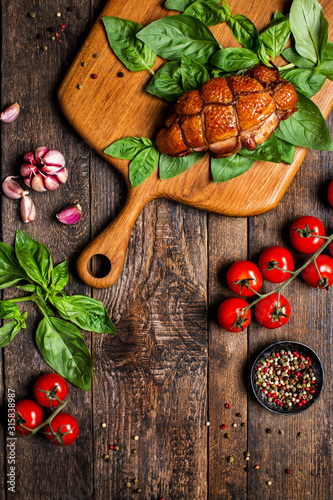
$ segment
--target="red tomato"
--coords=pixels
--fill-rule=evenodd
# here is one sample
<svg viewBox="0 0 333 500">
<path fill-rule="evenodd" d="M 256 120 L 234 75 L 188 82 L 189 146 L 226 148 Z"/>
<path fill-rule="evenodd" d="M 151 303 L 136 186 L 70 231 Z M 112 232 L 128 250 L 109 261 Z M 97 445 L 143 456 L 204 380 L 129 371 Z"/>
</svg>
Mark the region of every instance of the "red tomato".
<svg viewBox="0 0 333 500">
<path fill-rule="evenodd" d="M 26 435 L 30 434 L 30 430 L 32 430 L 39 426 L 43 421 L 43 410 L 37 403 L 32 400 L 26 399 L 22 399 L 15 404 L 16 420 L 16 424 L 15 428 L 16 432 L 22 435 Z"/>
<path fill-rule="evenodd" d="M 278 299 L 278 293 L 276 292 L 264 298 L 258 302 L 255 306 L 255 317 L 259 324 L 267 328 L 272 329 L 277 328 L 281 326 L 286 324 L 289 320 L 291 310 L 289 302 L 280 294 L 279 302 Z"/>
<path fill-rule="evenodd" d="M 229 298 L 223 301 L 220 306 L 218 311 L 218 315 L 217 319 L 221 327 L 228 331 L 233 332 L 237 332 L 242 331 L 247 328 L 250 323 L 251 319 L 251 312 L 249 308 L 245 316 L 243 309 L 249 305 L 244 299 L 233 297 L 234 298 Z"/>
<path fill-rule="evenodd" d="M 58 446 L 67 446 L 73 443 L 77 439 L 79 432 L 79 428 L 78 424 L 76 420 L 72 415 L 62 412 L 60 412 L 55 416 L 50 424 L 45 425 L 43 431 L 47 439 L 54 444 Z"/>
<path fill-rule="evenodd" d="M 290 252 L 286 249 L 280 246 L 273 246 L 264 250 L 260 256 L 259 261 L 259 268 L 264 278 L 266 278 L 269 282 L 274 283 L 280 283 L 286 281 L 291 275 L 291 273 L 285 271 L 294 271 L 294 263 L 293 258 Z"/>
<path fill-rule="evenodd" d="M 327 288 L 333 284 L 333 259 L 326 255 L 321 254 L 315 259 L 320 275 L 320 277 L 313 261 L 303 270 L 302 275 L 306 283 L 310 286 L 314 288 Z"/>
<path fill-rule="evenodd" d="M 332 180 L 329 185 L 328 190 L 328 200 L 331 206 L 333 206 L 333 180 Z"/>
<path fill-rule="evenodd" d="M 59 405 L 61 401 L 65 399 L 68 392 L 68 387 L 66 382 L 64 378 L 59 375 L 55 373 L 46 373 L 40 377 L 36 382 L 34 388 L 34 394 L 35 398 L 40 405 L 48 407 L 55 407 Z"/>
<path fill-rule="evenodd" d="M 333 257 L 333 241 L 329 244 L 328 249 L 329 247 L 329 251 L 332 257 Z"/>
<path fill-rule="evenodd" d="M 233 291 L 239 295 L 244 296 L 253 296 L 255 292 L 259 291 L 262 285 L 262 277 L 260 272 L 258 268 L 255 264 L 250 261 L 238 261 L 231 265 L 227 273 L 226 280 L 227 278 L 228 287 Z"/>
<path fill-rule="evenodd" d="M 315 236 L 325 236 L 325 229 L 321 221 L 315 217 L 309 216 L 303 216 L 292 223 L 290 230 L 290 237 L 292 245 L 299 251 L 303 253 L 309 254 L 314 253 L 321 247 L 325 240 Z"/>
</svg>

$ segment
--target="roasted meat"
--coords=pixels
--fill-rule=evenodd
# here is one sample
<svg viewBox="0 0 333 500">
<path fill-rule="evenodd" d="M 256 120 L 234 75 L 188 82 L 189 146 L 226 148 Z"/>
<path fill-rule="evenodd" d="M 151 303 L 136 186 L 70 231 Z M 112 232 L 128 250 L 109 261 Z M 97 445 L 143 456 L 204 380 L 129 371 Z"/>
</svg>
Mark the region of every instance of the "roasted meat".
<svg viewBox="0 0 333 500">
<path fill-rule="evenodd" d="M 188 91 L 181 96 L 175 104 L 175 113 L 167 119 L 165 126 L 158 134 L 156 140 L 157 147 L 161 153 L 176 157 L 189 155 L 192 151 L 204 151 L 208 149 L 213 152 L 215 157 L 224 157 L 236 154 L 243 146 L 249 150 L 255 150 L 257 145 L 264 143 L 278 126 L 281 120 L 285 120 L 297 110 L 297 94 L 293 84 L 281 78 L 277 69 L 271 69 L 263 65 L 258 65 L 242 75 L 214 78 L 205 83 L 201 89 Z"/>
</svg>

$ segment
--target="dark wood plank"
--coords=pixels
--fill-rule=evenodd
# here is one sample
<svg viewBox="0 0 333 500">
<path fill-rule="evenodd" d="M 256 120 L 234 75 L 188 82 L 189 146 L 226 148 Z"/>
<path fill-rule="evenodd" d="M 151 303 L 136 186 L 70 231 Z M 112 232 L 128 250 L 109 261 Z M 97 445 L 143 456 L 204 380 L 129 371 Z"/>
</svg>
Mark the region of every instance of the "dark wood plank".
<svg viewBox="0 0 333 500">
<path fill-rule="evenodd" d="M 307 411 L 296 416 L 287 417 L 270 413 L 251 398 L 249 402 L 249 447 L 251 454 L 251 465 L 249 477 L 249 498 L 264 497 L 268 495 L 270 499 L 292 498 L 296 500 L 307 498 L 329 499 L 333 497 L 332 484 L 332 443 L 330 423 L 332 412 L 332 362 L 330 354 L 332 347 L 332 338 L 330 334 L 332 330 L 332 289 L 327 292 L 310 288 L 301 279 L 296 279 L 285 291 L 284 295 L 291 303 L 292 315 L 288 324 L 280 329 L 269 331 L 252 322 L 249 333 L 249 343 L 251 359 L 264 347 L 276 341 L 289 339 L 302 342 L 314 349 L 322 360 L 325 372 L 326 384 L 323 395 L 317 403 Z M 290 223 L 298 217 L 307 214 L 317 217 L 322 220 L 329 234 L 332 232 L 332 209 L 327 202 L 327 186 L 332 177 L 330 153 L 311 151 L 295 178 L 283 200 L 274 212 L 250 219 L 249 252 L 251 258 L 255 258 L 262 249 L 273 244 L 281 244 L 292 250 L 296 264 L 302 262 L 302 256 L 292 249 L 288 236 Z M 278 428 L 284 429 L 284 437 L 278 434 Z M 252 469 L 255 462 L 261 466 L 259 470 Z M 269 480 L 273 481 L 270 489 L 265 483 Z M 329 123 L 332 131 L 333 122 L 331 113 Z M 285 472 L 286 467 L 292 471 L 289 477 Z M 266 428 L 272 428 L 272 434 L 265 433 Z M 304 437 L 296 437 L 301 430 Z"/>
<path fill-rule="evenodd" d="M 233 294 L 226 287 L 225 276 L 226 270 L 235 260 L 247 260 L 247 219 L 224 218 L 210 213 L 209 218 L 209 282 L 209 417 L 210 421 L 209 444 L 209 499 L 229 499 L 234 498 L 241 499 L 246 498 L 247 484 L 247 476 L 244 470 L 245 465 L 244 454 L 247 450 L 247 428 L 240 425 L 247 422 L 247 392 L 245 372 L 247 357 L 247 333 L 234 334 L 225 331 L 217 324 L 217 311 L 222 300 Z M 231 464 L 227 460 L 230 455 L 234 460 Z M 220 428 L 223 424 L 228 426 L 225 430 Z M 225 404 L 230 404 L 230 409 L 225 408 Z M 237 417 L 235 413 L 240 413 L 242 417 Z M 237 423 L 237 427 L 232 427 L 233 423 Z"/>
<path fill-rule="evenodd" d="M 2 178 L 18 173 L 23 154 L 30 149 L 42 145 L 60 149 L 66 158 L 70 174 L 68 183 L 55 192 L 39 193 L 30 191 L 37 210 L 37 221 L 26 226 L 19 219 L 19 202 L 3 198 L 2 227 L 3 241 L 13 244 L 15 229 L 20 228 L 49 247 L 55 264 L 69 257 L 71 272 L 70 281 L 67 290 L 71 293 L 89 294 L 89 289 L 76 279 L 74 258 L 90 236 L 89 205 L 89 148 L 73 133 L 60 113 L 56 98 L 56 89 L 66 70 L 65 62 L 76 52 L 82 34 L 89 24 L 89 5 L 84 6 L 78 1 L 71 2 L 72 12 L 66 11 L 67 3 L 37 2 L 33 4 L 21 0 L 20 5 L 4 2 L 2 6 L 3 43 L 2 50 L 2 82 L 1 101 L 3 106 L 17 100 L 23 108 L 21 114 L 14 123 L 2 125 L 2 149 L 1 154 Z M 92 498 L 92 451 L 91 394 L 70 385 L 68 399 L 68 412 L 77 417 L 81 431 L 78 441 L 70 448 L 59 448 L 48 444 L 42 435 L 33 438 L 27 442 L 22 438 L 17 440 L 16 485 L 16 496 L 28 500 L 38 498 L 62 499 L 69 498 Z M 18 335 L 10 346 L 5 349 L 5 390 L 9 387 L 16 391 L 17 399 L 32 397 L 33 384 L 40 374 L 51 371 L 50 367 L 44 363 L 35 345 L 34 333 L 41 316 L 34 308 L 28 306 L 29 315 L 27 331 Z M 55 218 L 55 214 L 66 205 L 80 201 L 85 212 L 84 222 L 76 227 L 62 226 Z M 61 42 L 50 40 L 51 33 L 46 30 L 54 26 L 61 35 Z M 13 290 L 5 290 L 4 298 L 13 296 Z M 32 7 L 36 13 L 35 19 L 27 16 Z M 66 31 L 60 32 L 60 23 L 66 23 Z M 42 44 L 48 45 L 48 52 L 41 51 Z M 55 15 L 58 10 L 63 13 L 60 19 Z M 91 334 L 85 334 L 88 344 Z M 40 32 L 42 39 L 35 38 Z"/>
</svg>

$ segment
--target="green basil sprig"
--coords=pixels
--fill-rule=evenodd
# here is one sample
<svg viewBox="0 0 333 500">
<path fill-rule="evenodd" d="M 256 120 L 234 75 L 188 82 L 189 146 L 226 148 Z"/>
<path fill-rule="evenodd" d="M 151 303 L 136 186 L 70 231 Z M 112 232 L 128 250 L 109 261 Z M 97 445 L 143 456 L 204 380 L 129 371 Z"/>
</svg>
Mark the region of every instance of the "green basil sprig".
<svg viewBox="0 0 333 500">
<path fill-rule="evenodd" d="M 189 15 L 198 19 L 207 26 L 211 26 L 226 22 L 230 17 L 230 12 L 229 8 L 227 4 L 221 4 L 213 0 L 208 0 L 204 1 L 200 0 L 197 0 L 185 9 L 184 14 Z"/>
<path fill-rule="evenodd" d="M 7 258 L 4 265 L 0 266 L 0 272 L 2 288 L 8 287 L 20 280 L 24 280 L 29 283 L 22 285 L 16 285 L 18 289 L 31 293 L 31 295 L 0 301 L 0 318 L 13 320 L 0 327 L 0 347 L 4 347 L 10 343 L 21 328 L 26 328 L 26 322 L 27 312 L 21 313 L 17 304 L 28 301 L 34 302 L 40 309 L 44 317 L 39 323 L 36 333 L 36 343 L 45 361 L 55 370 L 72 383 L 85 390 L 89 390 L 92 376 L 92 360 L 89 350 L 81 333 L 75 325 L 85 330 L 104 333 L 115 334 L 116 330 L 103 304 L 98 300 L 80 295 L 67 296 L 62 290 L 68 282 L 68 262 L 64 261 L 53 268 L 50 252 L 43 244 L 36 241 L 22 231 L 17 229 L 15 243 L 15 249 L 0 242 L 0 253 Z M 63 317 L 58 319 L 56 312 Z"/>
<path fill-rule="evenodd" d="M 238 48 L 228 48 L 220 50 L 210 58 L 210 64 L 228 73 L 246 69 L 254 66 L 258 64 L 259 62 L 258 56 L 251 50 L 237 47 Z"/>
<path fill-rule="evenodd" d="M 254 151 L 250 151 L 245 148 L 242 148 L 239 153 L 241 155 L 253 159 L 253 160 L 270 162 L 279 163 L 282 161 L 280 149 L 278 143 L 276 136 L 273 134 L 262 144 L 257 146 Z"/>
<path fill-rule="evenodd" d="M 318 150 L 333 151 L 333 145 L 331 135 L 323 116 L 316 104 L 308 98 L 298 92 L 298 111 L 286 120 L 281 122 L 276 132 L 276 136 L 287 142 L 296 146 Z"/>
<path fill-rule="evenodd" d="M 281 157 L 281 161 L 284 163 L 288 164 L 292 164 L 294 159 L 294 157 L 296 150 L 296 146 L 289 143 L 283 140 L 276 136 L 276 140 L 277 139 Z"/>
<path fill-rule="evenodd" d="M 204 63 L 219 49 L 219 45 L 209 28 L 198 19 L 191 16 L 180 14 L 159 19 L 153 22 L 144 28 L 137 34 L 137 38 L 147 45 L 158 55 L 168 60 L 180 60 L 183 54 L 195 59 L 198 63 Z"/>
<path fill-rule="evenodd" d="M 211 171 L 214 183 L 218 183 L 227 181 L 241 175 L 251 168 L 255 160 L 238 154 L 236 154 L 231 156 L 223 158 L 217 158 L 211 157 L 210 165 L 211 167 Z"/>
<path fill-rule="evenodd" d="M 172 61 L 164 64 L 155 74 L 151 79 L 146 89 L 147 92 L 160 98 L 162 98 L 170 102 L 175 102 L 184 92 L 182 80 L 181 61 Z"/>
<path fill-rule="evenodd" d="M 296 89 L 304 95 L 309 98 L 315 95 L 321 88 L 326 80 L 326 76 L 322 74 L 309 69 L 293 68 L 283 70 L 283 66 L 280 70 L 281 76 L 287 80 L 293 83 Z"/>
<path fill-rule="evenodd" d="M 180 69 L 182 81 L 182 85 L 184 92 L 202 87 L 210 78 L 209 74 L 205 67 L 200 64 L 196 61 L 185 55 L 183 55 L 181 61 Z"/>
<path fill-rule="evenodd" d="M 176 10 L 182 12 L 189 6 L 197 0 L 166 0 L 165 4 L 164 2 L 164 7 L 171 10 Z"/>
<path fill-rule="evenodd" d="M 289 48 L 284 50 L 282 54 L 285 59 L 299 68 L 310 69 L 317 73 L 323 74 L 327 78 L 333 80 L 333 42 L 328 42 L 323 52 L 320 66 L 321 67 L 317 68 L 315 63 L 303 57 L 298 54 L 294 47 Z"/>
<path fill-rule="evenodd" d="M 285 47 L 289 39 L 291 30 L 290 27 L 289 16 L 285 16 L 277 10 L 271 22 L 264 31 L 260 33 L 259 38 L 259 42 L 265 46 L 265 51 L 267 55 L 271 56 L 273 60 L 277 58 Z"/>
<path fill-rule="evenodd" d="M 138 71 L 147 70 L 153 74 L 152 68 L 156 59 L 156 55 L 152 50 L 136 37 L 136 34 L 141 31 L 142 25 L 132 21 L 115 17 L 102 17 L 110 46 L 116 55 L 130 71 L 136 72 Z"/>
<path fill-rule="evenodd" d="M 202 158 L 205 153 L 193 152 L 189 155 L 184 157 L 173 157 L 166 155 L 160 154 L 159 171 L 160 179 L 164 180 L 172 178 L 179 175 L 187 170 L 195 164 Z"/>
<path fill-rule="evenodd" d="M 244 47 L 257 53 L 259 46 L 259 34 L 257 29 L 253 22 L 245 16 L 236 14 L 236 15 L 231 16 L 227 22 L 230 29 L 235 39 Z"/>
<path fill-rule="evenodd" d="M 114 142 L 109 147 L 105 149 L 104 153 L 119 159 L 127 159 L 132 160 L 129 165 L 129 176 L 130 182 L 133 188 L 139 185 L 151 175 L 158 165 L 159 152 L 150 139 L 146 138 L 129 137 Z"/>
</svg>

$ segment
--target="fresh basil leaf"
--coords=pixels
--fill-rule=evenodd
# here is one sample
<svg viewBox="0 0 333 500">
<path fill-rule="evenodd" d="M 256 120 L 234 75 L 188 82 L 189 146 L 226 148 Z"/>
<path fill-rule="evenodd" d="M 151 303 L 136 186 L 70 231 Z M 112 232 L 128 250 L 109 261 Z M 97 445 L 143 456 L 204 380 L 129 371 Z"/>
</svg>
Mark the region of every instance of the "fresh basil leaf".
<svg viewBox="0 0 333 500">
<path fill-rule="evenodd" d="M 13 247 L 2 242 L 0 242 L 0 289 L 3 289 L 9 287 L 23 279 L 29 281 L 29 279 L 23 268 L 20 265 L 16 257 L 14 248 Z"/>
<path fill-rule="evenodd" d="M 205 63 L 211 55 L 219 49 L 219 45 L 209 28 L 202 23 L 198 19 L 182 14 L 173 16 L 164 17 L 153 22 L 147 26 L 137 34 L 138 39 L 145 43 L 160 56 L 168 60 L 180 60 L 183 54 L 195 59 L 198 63 Z"/>
<path fill-rule="evenodd" d="M 257 52 L 257 55 L 260 61 L 264 63 L 266 66 L 270 66 L 271 62 L 271 61 L 266 51 L 265 45 L 260 40 L 259 44 L 259 48 Z"/>
<path fill-rule="evenodd" d="M 318 150 L 333 151 L 333 145 L 330 133 L 323 116 L 316 104 L 308 98 L 299 93 L 298 94 L 298 111 L 286 120 L 281 122 L 276 132 L 277 137 L 297 146 Z"/>
<path fill-rule="evenodd" d="M 21 317 L 21 313 L 19 307 L 14 303 L 10 301 L 4 300 L 0 302 L 0 318 L 5 319 L 14 319 L 19 318 Z"/>
<path fill-rule="evenodd" d="M 50 281 L 52 269 L 53 268 L 51 256 L 49 250 L 42 244 L 36 241 L 26 234 L 21 230 L 16 230 L 15 250 L 16 256 L 21 266 L 26 272 L 27 275 L 34 281 L 45 288 L 47 288 Z"/>
<path fill-rule="evenodd" d="M 271 23 L 259 36 L 259 41 L 263 43 L 265 46 L 266 53 L 274 59 L 275 59 L 279 56 L 286 45 L 288 41 L 290 34 L 290 26 L 289 17 L 284 15 L 277 11 L 275 14 Z"/>
<path fill-rule="evenodd" d="M 34 298 L 32 299 L 35 303 L 40 309 L 45 316 L 50 316 L 48 317 L 55 316 L 55 315 L 54 311 L 50 308 L 46 302 L 45 297 L 40 287 L 36 287 Z"/>
<path fill-rule="evenodd" d="M 104 150 L 104 153 L 116 158 L 121 159 L 127 159 L 131 160 L 140 152 L 147 148 L 147 144 L 143 139 L 145 138 L 129 137 L 121 139 L 112 143 L 109 147 Z M 152 142 L 148 139 L 144 139 L 149 141 L 151 147 Z"/>
<path fill-rule="evenodd" d="M 165 4 L 164 2 L 164 7 L 171 10 L 175 10 L 183 12 L 187 7 L 196 1 L 197 0 L 166 0 Z"/>
<path fill-rule="evenodd" d="M 194 17 L 198 19 L 207 26 L 211 26 L 223 23 L 229 19 L 230 15 L 230 11 L 228 12 L 229 9 L 217 2 L 213 0 L 208 0 L 204 1 L 198 0 L 185 9 L 184 14 L 189 15 Z"/>
<path fill-rule="evenodd" d="M 21 327 L 19 323 L 15 320 L 13 321 L 8 322 L 0 328 L 0 348 L 4 347 L 11 343 L 11 342 L 16 335 L 21 329 Z"/>
<path fill-rule="evenodd" d="M 237 47 L 222 49 L 215 54 L 211 57 L 209 62 L 213 65 L 227 72 L 231 72 L 249 68 L 254 66 L 259 63 L 257 55 L 251 50 L 243 48 Z"/>
<path fill-rule="evenodd" d="M 154 147 L 150 147 L 145 149 L 136 155 L 134 159 L 130 162 L 129 169 L 129 177 L 131 185 L 133 188 L 138 186 L 150 176 L 156 168 L 158 164 L 159 154 L 158 150 Z"/>
<path fill-rule="evenodd" d="M 233 35 L 236 39 L 242 46 L 255 52 L 257 52 L 259 45 L 259 34 L 257 29 L 250 19 L 242 15 L 233 15 L 228 21 L 228 25 Z"/>
<path fill-rule="evenodd" d="M 189 155 L 184 157 L 173 157 L 166 155 L 161 154 L 159 164 L 159 175 L 162 180 L 169 179 L 179 175 L 187 170 L 196 163 L 203 157 L 205 153 L 193 152 Z"/>
<path fill-rule="evenodd" d="M 141 41 L 137 39 L 136 34 L 141 31 L 142 25 L 132 21 L 115 17 L 103 17 L 102 20 L 104 24 L 110 46 L 116 55 L 123 63 L 128 70 L 135 72 L 145 70 L 151 71 L 156 59 L 156 54 L 147 46 Z"/>
<path fill-rule="evenodd" d="M 292 164 L 293 162 L 296 149 L 296 146 L 288 143 L 285 141 L 277 137 L 277 140 L 280 152 L 282 162 L 288 164 Z"/>
<path fill-rule="evenodd" d="M 253 160 L 270 162 L 279 163 L 282 161 L 281 155 L 277 140 L 273 133 L 265 142 L 260 145 L 258 145 L 254 151 L 250 151 L 243 147 L 239 152 L 240 155 L 253 159 Z"/>
<path fill-rule="evenodd" d="M 321 88 L 326 80 L 326 76 L 309 69 L 294 68 L 285 70 L 284 71 L 282 67 L 280 70 L 280 75 L 285 79 L 294 84 L 295 88 L 307 97 L 311 97 L 315 95 Z"/>
<path fill-rule="evenodd" d="M 92 359 L 88 348 L 83 337 L 75 325 L 58 318 L 45 316 L 43 320 L 39 323 L 36 333 L 36 341 L 38 348 L 44 359 L 54 370 L 75 385 L 84 390 L 88 391 L 90 387 L 92 375 Z"/>
<path fill-rule="evenodd" d="M 323 51 L 327 43 L 328 33 L 328 23 L 324 16 L 322 6 L 315 0 L 293 0 L 290 11 L 290 22 L 291 30 L 295 40 L 295 49 L 301 56 L 315 63 L 320 63 Z"/>
<path fill-rule="evenodd" d="M 100 333 L 116 334 L 116 330 L 103 303 L 93 298 L 80 295 L 66 296 L 68 295 L 54 295 L 50 297 L 51 302 L 56 308 L 61 317 L 74 323 L 84 330 Z"/>
<path fill-rule="evenodd" d="M 51 290 L 54 291 L 59 291 L 61 290 L 67 285 L 69 277 L 68 272 L 68 263 L 67 259 L 56 266 L 52 271 L 51 277 L 52 281 Z"/>
<path fill-rule="evenodd" d="M 333 80 L 333 44 L 332 42 L 328 42 L 324 50 L 321 62 L 320 71 L 320 73 L 324 74 L 328 79 Z"/>
<path fill-rule="evenodd" d="M 180 67 L 180 61 L 173 61 L 165 63 L 151 79 L 146 89 L 147 92 L 160 98 L 162 98 L 170 102 L 175 102 L 184 92 L 182 84 L 182 75 Z"/>
<path fill-rule="evenodd" d="M 317 66 L 313 62 L 300 56 L 293 47 L 291 47 L 286 49 L 282 52 L 282 56 L 289 62 L 300 68 L 311 69 L 313 69 Z"/>
<path fill-rule="evenodd" d="M 17 285 L 16 288 L 27 292 L 31 292 L 31 293 L 35 292 L 36 288 L 36 286 L 31 284 L 26 284 L 28 285 Z"/>
<path fill-rule="evenodd" d="M 206 68 L 186 55 L 183 55 L 181 61 L 181 66 L 182 84 L 184 91 L 188 91 L 194 89 L 202 87 L 210 78 L 210 76 Z"/>
<path fill-rule="evenodd" d="M 211 157 L 211 170 L 214 182 L 216 183 L 223 182 L 227 181 L 245 173 L 253 164 L 255 160 L 247 157 L 237 154 L 231 156 L 223 158 L 217 158 Z"/>
</svg>

